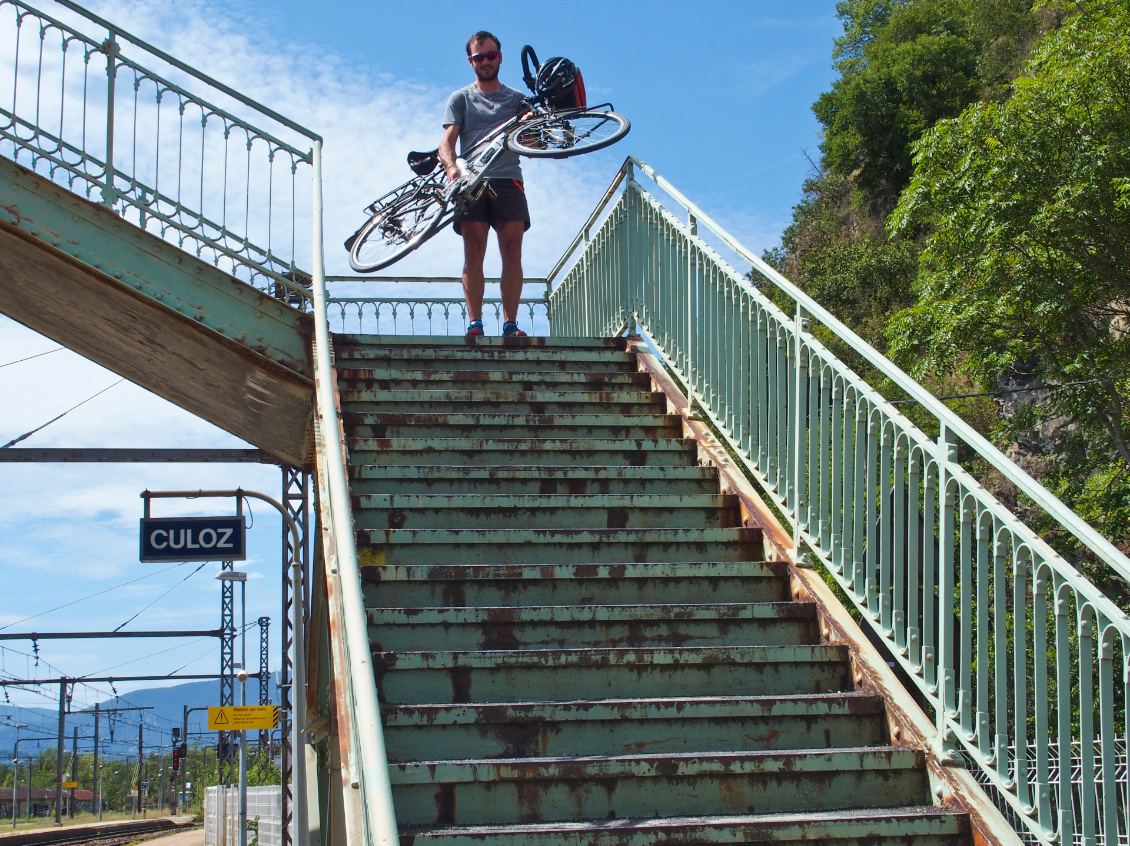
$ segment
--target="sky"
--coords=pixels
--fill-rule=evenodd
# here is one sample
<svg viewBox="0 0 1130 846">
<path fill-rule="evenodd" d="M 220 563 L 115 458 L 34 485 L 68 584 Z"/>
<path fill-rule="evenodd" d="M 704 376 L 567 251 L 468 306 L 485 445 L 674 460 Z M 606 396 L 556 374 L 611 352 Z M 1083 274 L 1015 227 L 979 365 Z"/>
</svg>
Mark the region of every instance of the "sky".
<svg viewBox="0 0 1130 846">
<path fill-rule="evenodd" d="M 505 0 L 484 4 L 438 2 L 422 5 L 381 0 L 228 0 L 90 0 L 89 9 L 323 136 L 327 272 L 349 272 L 340 242 L 362 222 L 364 205 L 411 176 L 404 162 L 406 152 L 436 147 L 444 102 L 450 92 L 473 81 L 463 44 L 475 29 L 492 30 L 503 44 L 502 82 L 521 89 L 520 46 L 530 43 L 542 59 L 564 54 L 582 69 L 590 102 L 608 102 L 633 122 L 629 137 L 608 150 L 563 161 L 531 162 L 524 166 L 534 226 L 526 237 L 524 263 L 527 277 L 544 276 L 567 245 L 630 152 L 647 162 L 748 247 L 757 252 L 776 246 L 818 153 L 820 135 L 810 104 L 832 84 L 831 49 L 841 30 L 833 0 L 684 2 L 624 0 L 538 6 Z M 0 479 L 0 632 L 215 628 L 219 620 L 218 564 L 148 565 L 137 561 L 141 490 L 247 488 L 279 497 L 279 469 L 252 465 L 89 465 L 1 463 Z M 239 440 L 0 315 L 0 445 L 87 401 L 19 444 L 23 447 L 239 447 Z M 216 641 L 74 640 L 0 642 L 0 675 L 12 678 L 217 672 Z M 265 505 L 253 504 L 247 582 L 247 619 L 271 616 L 271 669 L 277 669 L 280 625 L 280 521 Z M 454 275 L 460 270 L 460 243 L 444 231 L 394 269 L 403 275 Z M 53 689 L 8 689 L 0 711 L 19 721 L 21 706 L 52 707 Z M 154 505 L 154 516 L 231 513 L 231 504 L 163 501 Z M 83 706 L 151 683 L 79 686 L 75 706 Z M 350 283 L 337 289 L 375 295 L 375 283 Z M 253 628 L 247 652 L 257 657 L 258 630 Z M 497 258 L 489 256 L 486 273 L 498 273 Z M 31 0 L 45 11 L 55 7 L 51 0 Z"/>
</svg>

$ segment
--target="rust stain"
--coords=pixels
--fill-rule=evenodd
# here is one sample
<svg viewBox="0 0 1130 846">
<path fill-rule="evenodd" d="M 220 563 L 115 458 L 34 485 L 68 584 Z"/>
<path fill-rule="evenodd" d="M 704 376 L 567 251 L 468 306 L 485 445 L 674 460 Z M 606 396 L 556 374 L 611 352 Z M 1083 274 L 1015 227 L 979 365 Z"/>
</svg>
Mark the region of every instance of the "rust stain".
<svg viewBox="0 0 1130 846">
<path fill-rule="evenodd" d="M 465 704 L 471 702 L 472 677 L 470 668 L 460 667 L 456 667 L 448 671 L 452 686 L 452 702 L 458 704 Z"/>
<path fill-rule="evenodd" d="M 517 650 L 523 645 L 521 639 L 517 634 L 513 625 L 507 625 L 487 626 L 482 630 L 481 647 L 488 650 Z"/>
<path fill-rule="evenodd" d="M 443 825 L 454 825 L 456 821 L 456 784 L 441 784 L 434 795 L 436 810 L 436 823 Z"/>
<path fill-rule="evenodd" d="M 516 785 L 517 799 L 517 814 L 519 822 L 538 822 L 542 820 L 543 791 L 540 783 L 520 782 Z"/>
<path fill-rule="evenodd" d="M 777 743 L 782 736 L 782 731 L 773 729 L 761 735 L 747 735 L 747 738 L 756 746 L 760 746 L 764 748 L 775 748 Z"/>
<path fill-rule="evenodd" d="M 614 507 L 607 510 L 606 528 L 610 529 L 625 529 L 628 525 L 630 510 L 625 507 Z"/>
</svg>

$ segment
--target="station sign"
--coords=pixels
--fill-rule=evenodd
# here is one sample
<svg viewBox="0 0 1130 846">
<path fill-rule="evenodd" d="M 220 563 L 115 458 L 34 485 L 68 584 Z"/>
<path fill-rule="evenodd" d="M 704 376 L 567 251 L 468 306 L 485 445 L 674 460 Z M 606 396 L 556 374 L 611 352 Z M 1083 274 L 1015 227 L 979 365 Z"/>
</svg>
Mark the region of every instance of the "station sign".
<svg viewBox="0 0 1130 846">
<path fill-rule="evenodd" d="M 140 518 L 140 558 L 142 562 L 246 560 L 246 533 L 242 516 L 218 517 Z"/>
<path fill-rule="evenodd" d="M 79 783 L 76 781 L 66 781 L 62 782 L 62 789 L 76 789 L 79 787 Z"/>
<path fill-rule="evenodd" d="M 208 708 L 208 730 L 217 731 L 262 730 L 278 728 L 279 706 L 266 706 L 221 706 Z"/>
</svg>

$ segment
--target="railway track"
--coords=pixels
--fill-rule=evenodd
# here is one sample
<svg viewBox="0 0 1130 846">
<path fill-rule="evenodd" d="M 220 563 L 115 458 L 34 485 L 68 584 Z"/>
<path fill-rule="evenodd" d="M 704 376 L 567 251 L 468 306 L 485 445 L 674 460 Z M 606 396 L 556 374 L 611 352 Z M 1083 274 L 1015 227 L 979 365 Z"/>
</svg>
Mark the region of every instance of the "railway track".
<svg viewBox="0 0 1130 846">
<path fill-rule="evenodd" d="M 190 824 L 177 825 L 166 819 L 156 820 L 126 821 L 95 825 L 86 825 L 67 828 L 30 830 L 6 835 L 0 838 L 0 846 L 119 846 L 162 837 L 175 832 L 190 830 L 197 827 Z"/>
</svg>

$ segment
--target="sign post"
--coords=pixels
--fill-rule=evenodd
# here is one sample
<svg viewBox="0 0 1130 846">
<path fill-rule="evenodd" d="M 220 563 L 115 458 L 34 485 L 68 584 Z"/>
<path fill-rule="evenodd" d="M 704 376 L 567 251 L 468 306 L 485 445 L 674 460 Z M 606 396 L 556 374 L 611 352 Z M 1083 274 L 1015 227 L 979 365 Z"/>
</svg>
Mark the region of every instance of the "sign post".
<svg viewBox="0 0 1130 846">
<path fill-rule="evenodd" d="M 232 490 L 143 491 L 145 510 L 142 522 L 141 561 L 246 560 L 242 521 L 242 503 L 244 498 L 251 497 L 267 503 L 279 512 L 291 537 L 291 567 L 295 600 L 293 604 L 294 695 L 301 696 L 305 685 L 303 614 L 302 609 L 302 563 L 300 559 L 301 539 L 298 525 L 282 504 L 265 494 L 239 488 Z M 149 513 L 151 498 L 225 498 L 236 498 L 238 515 L 234 518 L 185 518 L 177 525 L 160 525 Z M 297 799 L 294 820 L 294 839 L 299 845 L 308 843 L 306 819 L 305 751 L 306 745 L 303 708 L 292 707 L 290 729 L 293 754 L 292 792 Z M 217 548 L 221 541 L 221 530 L 233 526 L 212 522 L 219 520 L 238 520 L 239 549 Z M 225 730 L 240 730 L 277 727 L 278 720 L 276 708 L 273 720 L 247 723 Z M 223 708 L 225 718 L 234 720 L 236 711 L 275 706 L 244 706 Z M 184 523 L 189 519 L 207 521 L 196 525 Z M 234 532 L 222 542 L 236 543 Z M 211 709 L 208 728 L 213 729 Z"/>
</svg>

